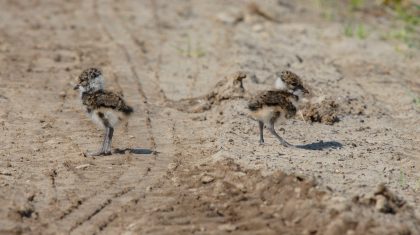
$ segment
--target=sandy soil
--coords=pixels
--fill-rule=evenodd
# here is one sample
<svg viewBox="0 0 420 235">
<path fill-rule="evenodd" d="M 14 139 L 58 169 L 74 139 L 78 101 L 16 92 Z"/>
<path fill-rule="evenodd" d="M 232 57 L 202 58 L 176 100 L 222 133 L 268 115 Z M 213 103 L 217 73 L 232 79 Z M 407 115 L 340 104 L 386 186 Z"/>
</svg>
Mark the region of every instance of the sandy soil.
<svg viewBox="0 0 420 235">
<path fill-rule="evenodd" d="M 375 29 L 364 39 L 345 37 L 342 23 L 325 20 L 313 5 L 303 1 L 262 1 L 255 5 L 246 0 L 221 1 L 180 0 L 176 1 L 85 0 L 65 1 L 43 0 L 20 1 L 0 0 L 0 206 L 0 234 L 7 234 L 359 234 L 420 234 L 419 206 L 420 174 L 420 110 L 412 98 L 420 96 L 420 53 L 415 49 L 397 50 L 393 42 L 383 40 Z M 82 152 L 99 147 L 102 134 L 82 111 L 78 95 L 72 88 L 76 75 L 89 66 L 101 66 L 106 76 L 107 88 L 121 92 L 136 111 L 126 128 L 117 128 L 114 147 L 133 150 L 122 154 L 93 158 L 85 158 Z M 299 74 L 311 89 L 313 97 L 297 117 L 276 127 L 285 129 L 284 138 L 300 148 L 283 148 L 266 132 L 266 145 L 258 145 L 257 123 L 247 117 L 246 98 L 257 91 L 273 87 L 274 73 L 287 68 Z M 385 17 L 380 20 L 363 15 L 373 25 L 386 25 L 389 19 Z"/>
</svg>

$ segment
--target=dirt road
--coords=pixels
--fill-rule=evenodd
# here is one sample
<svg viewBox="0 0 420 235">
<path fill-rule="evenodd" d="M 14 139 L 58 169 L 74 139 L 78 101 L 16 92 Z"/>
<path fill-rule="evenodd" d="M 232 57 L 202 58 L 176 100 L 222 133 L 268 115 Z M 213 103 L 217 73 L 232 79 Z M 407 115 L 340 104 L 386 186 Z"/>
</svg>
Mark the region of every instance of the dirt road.
<svg viewBox="0 0 420 235">
<path fill-rule="evenodd" d="M 276 234 L 348 234 L 411 234 L 420 231 L 420 223 L 415 214 L 420 212 L 418 191 L 420 187 L 420 123 L 419 106 L 414 100 L 420 96 L 419 66 L 420 56 L 417 49 L 396 50 L 393 42 L 385 41 L 374 31 L 366 39 L 348 38 L 343 33 L 342 24 L 324 20 L 312 6 L 299 2 L 286 4 L 282 1 L 266 1 L 250 8 L 249 1 L 202 1 L 190 0 L 170 1 L 90 0 L 60 1 L 46 0 L 16 1 L 0 0 L 0 158 L 0 234 L 221 234 L 225 233 Z M 287 68 L 299 74 L 314 93 L 313 102 L 332 99 L 338 107 L 335 112 L 340 121 L 331 126 L 297 118 L 277 127 L 285 127 L 285 139 L 301 148 L 284 149 L 267 133 L 265 146 L 258 145 L 257 124 L 246 116 L 246 101 L 227 89 L 219 101 L 198 100 L 200 108 L 189 107 L 185 99 L 200 97 L 212 91 L 219 94 L 222 90 L 211 90 L 216 83 L 243 71 L 248 75 L 243 84 L 247 94 L 271 87 L 274 82 L 273 73 Z M 72 85 L 80 72 L 90 66 L 102 67 L 106 78 L 106 88 L 123 92 L 126 101 L 136 109 L 127 128 L 121 127 L 116 130 L 114 147 L 135 150 L 129 153 L 93 158 L 85 158 L 82 152 L 98 148 L 102 134 L 83 112 L 77 93 L 72 90 Z M 383 183 L 399 197 L 377 186 Z"/>
</svg>

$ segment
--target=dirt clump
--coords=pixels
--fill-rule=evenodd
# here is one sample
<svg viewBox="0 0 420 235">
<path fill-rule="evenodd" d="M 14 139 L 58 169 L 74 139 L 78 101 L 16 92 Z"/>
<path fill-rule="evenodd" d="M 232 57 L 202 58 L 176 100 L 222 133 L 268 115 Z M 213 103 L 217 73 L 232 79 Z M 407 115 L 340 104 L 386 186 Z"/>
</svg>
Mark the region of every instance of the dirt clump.
<svg viewBox="0 0 420 235">
<path fill-rule="evenodd" d="M 246 96 L 245 90 L 243 86 L 242 80 L 247 77 L 246 73 L 239 71 L 227 76 L 221 80 L 212 88 L 208 94 L 202 96 L 191 98 L 183 99 L 176 101 L 168 100 L 167 105 L 173 108 L 175 108 L 181 111 L 191 113 L 198 113 L 206 111 L 211 109 L 213 105 L 219 104 L 225 100 L 243 98 Z"/>
<path fill-rule="evenodd" d="M 353 201 L 362 205 L 373 207 L 378 211 L 382 213 L 391 214 L 396 214 L 404 210 L 406 203 L 403 199 L 397 196 L 387 188 L 384 184 L 380 184 L 372 195 L 361 197 L 357 196 L 353 198 Z"/>
<path fill-rule="evenodd" d="M 331 125 L 339 121 L 338 114 L 338 104 L 333 100 L 325 100 L 320 103 L 311 104 L 311 103 L 306 104 L 301 111 L 304 119 L 305 120 L 312 122 L 319 122 L 325 124 Z"/>
<path fill-rule="evenodd" d="M 251 3 L 247 5 L 247 14 L 260 16 L 262 18 L 266 20 L 271 21 L 276 23 L 280 23 L 279 17 L 280 19 L 280 17 L 277 12 L 273 11 L 273 9 L 267 8 L 261 8 L 263 7 L 254 2 Z"/>
<path fill-rule="evenodd" d="M 332 125 L 340 120 L 339 116 L 350 115 L 360 115 L 364 114 L 364 110 L 366 109 L 366 105 L 363 105 L 358 99 L 346 97 L 341 99 L 326 98 L 320 102 L 312 103 L 308 103 L 303 106 L 301 110 L 303 118 L 306 121 L 324 123 L 322 124 Z"/>
</svg>

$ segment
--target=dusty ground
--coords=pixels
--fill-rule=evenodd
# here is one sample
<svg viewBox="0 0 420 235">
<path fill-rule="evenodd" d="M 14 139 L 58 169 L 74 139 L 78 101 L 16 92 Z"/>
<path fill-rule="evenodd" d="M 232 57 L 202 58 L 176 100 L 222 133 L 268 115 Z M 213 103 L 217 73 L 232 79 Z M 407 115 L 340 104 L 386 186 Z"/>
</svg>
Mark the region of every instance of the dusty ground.
<svg viewBox="0 0 420 235">
<path fill-rule="evenodd" d="M 315 6 L 303 2 L 265 1 L 249 7 L 249 1 L 200 1 L 196 0 L 162 1 L 96 0 L 55 1 L 49 0 L 13 1 L 0 0 L 0 158 L 0 234 L 221 234 L 226 233 L 275 234 L 420 234 L 419 208 L 420 172 L 420 119 L 418 102 L 412 102 L 420 96 L 420 55 L 418 51 L 381 38 L 378 31 L 372 30 L 365 39 L 344 36 L 342 21 L 325 20 Z M 284 138 L 300 148 L 284 149 L 266 132 L 266 145 L 258 145 L 257 124 L 246 116 L 246 102 L 237 86 L 215 86 L 220 80 L 225 81 L 240 70 L 248 76 L 243 80 L 244 94 L 271 87 L 274 82 L 273 73 L 286 68 L 298 73 L 312 90 L 314 97 L 302 116 L 277 126 L 285 129 Z M 106 74 L 107 88 L 124 92 L 124 96 L 136 111 L 126 129 L 118 128 L 113 147 L 135 149 L 133 153 L 86 159 L 81 152 L 98 148 L 102 135 L 84 114 L 72 86 L 75 77 L 88 66 L 100 66 Z M 389 18 L 373 19 L 363 15 L 374 27 L 387 25 Z M 323 120 L 316 116 L 331 115 Z M 382 182 L 388 189 L 380 188 Z"/>
</svg>

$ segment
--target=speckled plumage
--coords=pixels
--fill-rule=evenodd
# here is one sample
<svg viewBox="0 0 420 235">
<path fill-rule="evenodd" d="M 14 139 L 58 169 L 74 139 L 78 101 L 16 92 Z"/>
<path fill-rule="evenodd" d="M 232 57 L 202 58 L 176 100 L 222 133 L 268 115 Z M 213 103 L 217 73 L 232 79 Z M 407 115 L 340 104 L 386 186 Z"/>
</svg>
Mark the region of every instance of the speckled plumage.
<svg viewBox="0 0 420 235">
<path fill-rule="evenodd" d="M 91 119 L 99 126 L 105 129 L 105 135 L 101 150 L 97 153 L 89 154 L 93 156 L 98 155 L 106 155 L 111 154 L 111 145 L 114 128 L 118 123 L 122 121 L 132 113 L 133 109 L 127 105 L 122 96 L 119 95 L 113 92 L 104 90 L 104 79 L 101 70 L 94 68 L 88 68 L 82 72 L 78 78 L 78 83 L 74 88 L 79 90 L 82 103 Z"/>
<path fill-rule="evenodd" d="M 89 69 L 85 69 L 79 76 L 78 79 L 78 83 L 82 85 L 83 84 L 87 84 L 90 80 L 94 78 L 102 75 L 102 71 L 97 68 L 87 68 Z"/>
<path fill-rule="evenodd" d="M 297 109 L 297 104 L 303 94 L 308 92 L 304 87 L 302 82 L 299 76 L 289 71 L 284 71 L 275 75 L 277 75 L 276 88 L 279 90 L 269 90 L 261 92 L 250 98 L 248 102 L 248 108 L 250 111 L 250 116 L 259 122 L 260 136 L 260 143 L 264 143 L 263 130 L 264 125 L 268 126 L 271 133 L 285 146 L 292 146 L 281 138 L 276 132 L 273 125 L 280 119 L 288 119 L 295 116 Z"/>
<path fill-rule="evenodd" d="M 248 108 L 252 111 L 256 111 L 260 109 L 264 108 L 264 106 L 273 107 L 278 107 L 283 112 L 284 112 L 287 118 L 290 118 L 294 116 L 296 112 L 296 108 L 291 100 L 291 99 L 298 100 L 297 96 L 285 91 L 275 90 L 270 90 L 262 92 L 255 96 L 250 100 L 248 104 Z"/>
<path fill-rule="evenodd" d="M 287 70 L 283 71 L 279 74 L 276 75 L 281 78 L 281 79 L 291 90 L 295 90 L 299 89 L 305 92 L 307 92 L 307 91 L 304 87 L 301 79 L 298 75 L 290 71 Z"/>
<path fill-rule="evenodd" d="M 82 96 L 82 103 L 86 108 L 88 112 L 101 108 L 107 108 L 115 110 L 123 113 L 127 115 L 131 114 L 133 111 L 132 107 L 128 106 L 125 102 L 122 97 L 121 97 L 115 93 L 108 91 L 101 90 L 90 93 L 83 93 Z"/>
</svg>

